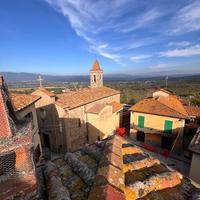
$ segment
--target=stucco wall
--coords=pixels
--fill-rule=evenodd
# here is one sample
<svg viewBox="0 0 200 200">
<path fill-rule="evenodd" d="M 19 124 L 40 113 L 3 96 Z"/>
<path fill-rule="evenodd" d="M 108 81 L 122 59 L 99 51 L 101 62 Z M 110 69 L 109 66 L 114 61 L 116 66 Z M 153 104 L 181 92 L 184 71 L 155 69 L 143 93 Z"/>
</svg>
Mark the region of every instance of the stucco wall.
<svg viewBox="0 0 200 200">
<path fill-rule="evenodd" d="M 185 125 L 185 120 L 169 117 L 155 115 L 142 113 L 134 112 L 132 112 L 131 115 L 131 125 L 139 126 L 138 125 L 138 118 L 139 116 L 143 116 L 145 117 L 144 126 L 145 128 L 142 130 L 145 132 L 149 132 L 147 133 L 153 132 L 151 133 L 157 132 L 164 131 L 164 126 L 165 120 L 169 120 L 173 122 L 173 133 L 182 133 Z"/>
<path fill-rule="evenodd" d="M 119 127 L 120 113 L 113 113 L 112 110 L 112 106 L 107 106 L 98 114 L 87 113 L 88 127 L 88 129 L 89 143 L 93 143 L 98 140 L 98 136 L 100 140 L 108 137 L 110 135 Z"/>
<path fill-rule="evenodd" d="M 153 93 L 153 96 L 154 98 L 159 97 L 168 97 L 170 95 L 162 91 L 157 91 Z"/>
<path fill-rule="evenodd" d="M 195 153 L 193 153 L 192 160 L 191 164 L 189 177 L 195 181 L 196 182 L 200 184 L 200 169 L 199 171 L 200 163 L 200 155 Z"/>
<path fill-rule="evenodd" d="M 172 132 L 177 134 L 178 139 L 176 141 L 174 137 L 173 143 L 174 147 L 174 152 L 178 153 L 182 152 L 183 148 L 182 141 L 183 143 L 183 135 L 185 123 L 185 120 L 176 118 L 161 116 L 149 114 L 134 112 L 132 112 L 131 115 L 131 125 L 133 129 L 131 129 L 131 135 L 135 140 L 136 136 L 137 130 L 143 131 L 145 134 L 145 143 L 147 143 L 151 145 L 161 147 L 162 133 L 164 132 L 164 128 L 165 120 L 169 120 L 173 122 L 172 131 Z M 143 116 L 145 117 L 144 124 L 144 128 L 139 128 L 138 125 L 138 118 L 139 116 Z M 161 133 L 160 137 L 159 135 L 152 135 L 155 133 Z"/>
<path fill-rule="evenodd" d="M 39 134 L 38 123 L 37 118 L 36 109 L 34 104 L 30 105 L 32 106 L 29 106 L 26 108 L 17 112 L 16 114 L 18 119 L 23 119 L 27 114 L 32 113 L 33 121 L 33 129 L 32 133 L 33 132 L 34 148 L 35 150 L 38 145 L 40 146 L 40 151 L 42 150 L 41 146 L 41 142 Z"/>
</svg>

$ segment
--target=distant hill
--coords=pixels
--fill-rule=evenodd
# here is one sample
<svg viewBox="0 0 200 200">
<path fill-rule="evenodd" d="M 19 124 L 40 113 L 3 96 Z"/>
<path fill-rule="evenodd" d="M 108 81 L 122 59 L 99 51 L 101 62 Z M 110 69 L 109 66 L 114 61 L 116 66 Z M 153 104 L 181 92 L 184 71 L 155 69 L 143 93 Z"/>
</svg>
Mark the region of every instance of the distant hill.
<svg viewBox="0 0 200 200">
<path fill-rule="evenodd" d="M 21 72 L 23 73 L 9 72 L 0 72 L 5 78 L 7 83 L 36 83 L 39 75 L 41 75 L 44 80 L 44 82 L 52 83 L 65 82 L 89 82 L 89 75 L 65 75 L 61 76 L 51 75 L 39 74 L 31 73 L 27 73 Z M 146 80 L 162 80 L 166 77 L 158 75 L 156 76 L 149 75 L 137 76 L 125 74 L 105 74 L 103 79 L 107 82 L 120 81 L 127 81 Z M 178 79 L 182 78 L 186 80 L 189 79 L 195 79 L 199 80 L 200 78 L 200 74 L 196 75 L 178 75 L 170 76 L 170 79 Z"/>
</svg>

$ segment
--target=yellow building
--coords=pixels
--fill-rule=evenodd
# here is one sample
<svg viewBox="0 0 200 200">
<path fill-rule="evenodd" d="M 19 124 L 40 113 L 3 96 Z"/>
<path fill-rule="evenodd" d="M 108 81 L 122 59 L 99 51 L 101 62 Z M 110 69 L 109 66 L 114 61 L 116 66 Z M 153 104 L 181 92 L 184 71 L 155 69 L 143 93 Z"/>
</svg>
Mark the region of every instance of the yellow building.
<svg viewBox="0 0 200 200">
<path fill-rule="evenodd" d="M 181 151 L 182 145 L 182 141 L 185 123 L 185 119 L 189 119 L 189 115 L 186 111 L 184 106 L 177 96 L 173 95 L 169 92 L 165 90 L 161 89 L 155 92 L 154 92 L 152 97 L 142 100 L 130 108 L 131 114 L 131 136 L 140 141 L 144 142 L 153 146 L 161 147 L 170 150 L 174 144 L 177 151 Z"/>
</svg>

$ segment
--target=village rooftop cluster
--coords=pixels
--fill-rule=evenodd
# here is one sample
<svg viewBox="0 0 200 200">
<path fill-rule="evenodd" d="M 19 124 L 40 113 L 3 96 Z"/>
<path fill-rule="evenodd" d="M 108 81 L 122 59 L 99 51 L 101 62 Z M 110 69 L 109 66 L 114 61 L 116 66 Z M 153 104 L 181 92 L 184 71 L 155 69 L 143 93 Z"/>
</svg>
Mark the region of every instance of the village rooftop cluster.
<svg viewBox="0 0 200 200">
<path fill-rule="evenodd" d="M 30 94 L 14 93 L 9 91 L 3 76 L 0 77 L 0 199 L 34 199 L 67 200 L 99 200 L 172 199 L 177 200 L 196 199 L 200 198 L 200 175 L 199 171 L 200 161 L 200 108 L 189 105 L 182 99 L 166 89 L 160 88 L 154 91 L 152 95 L 132 105 L 125 105 L 120 103 L 120 91 L 104 86 L 103 77 L 104 73 L 99 63 L 96 59 L 90 71 L 90 83 L 88 87 L 73 91 L 65 89 L 61 94 L 56 94 L 42 86 L 42 77 L 39 76 L 40 86 Z M 172 158 L 189 163 L 189 170 L 187 174 L 177 166 L 168 166 L 167 160 Z"/>
</svg>

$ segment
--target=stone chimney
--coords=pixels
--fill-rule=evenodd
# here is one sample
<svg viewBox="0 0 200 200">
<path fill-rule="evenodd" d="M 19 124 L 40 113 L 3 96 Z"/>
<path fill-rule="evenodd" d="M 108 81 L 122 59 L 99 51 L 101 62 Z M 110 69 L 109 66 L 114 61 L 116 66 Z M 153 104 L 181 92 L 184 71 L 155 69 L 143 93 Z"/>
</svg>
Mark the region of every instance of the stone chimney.
<svg viewBox="0 0 200 200">
<path fill-rule="evenodd" d="M 14 126 L 14 119 L 15 117 L 13 109 L 9 96 L 7 88 L 4 82 L 4 79 L 2 75 L 0 75 L 0 139 L 5 138 L 11 137 L 13 134 L 11 126 L 11 122 L 12 122 Z"/>
</svg>

